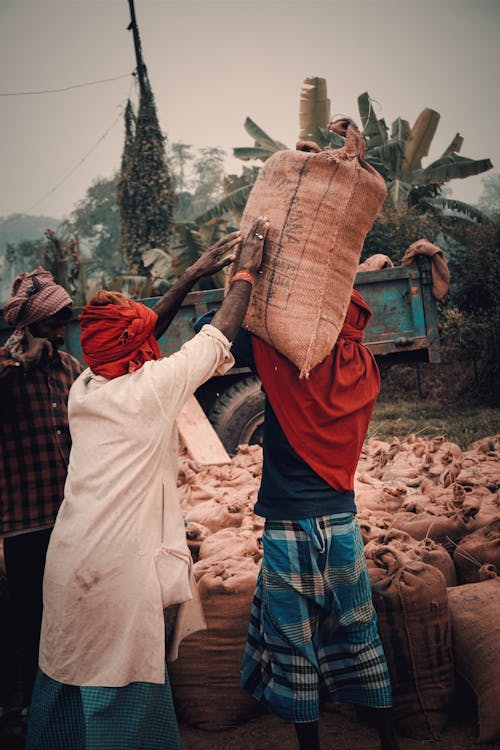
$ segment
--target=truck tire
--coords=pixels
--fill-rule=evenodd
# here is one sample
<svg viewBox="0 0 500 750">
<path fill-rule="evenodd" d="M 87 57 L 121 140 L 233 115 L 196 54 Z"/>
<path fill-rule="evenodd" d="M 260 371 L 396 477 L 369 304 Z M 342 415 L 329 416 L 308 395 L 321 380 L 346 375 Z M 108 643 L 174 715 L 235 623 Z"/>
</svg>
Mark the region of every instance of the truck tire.
<svg viewBox="0 0 500 750">
<path fill-rule="evenodd" d="M 231 385 L 217 400 L 208 415 L 210 420 L 230 456 L 235 454 L 239 444 L 262 444 L 262 427 L 264 419 L 264 395 L 261 389 L 260 380 L 253 375 Z"/>
</svg>

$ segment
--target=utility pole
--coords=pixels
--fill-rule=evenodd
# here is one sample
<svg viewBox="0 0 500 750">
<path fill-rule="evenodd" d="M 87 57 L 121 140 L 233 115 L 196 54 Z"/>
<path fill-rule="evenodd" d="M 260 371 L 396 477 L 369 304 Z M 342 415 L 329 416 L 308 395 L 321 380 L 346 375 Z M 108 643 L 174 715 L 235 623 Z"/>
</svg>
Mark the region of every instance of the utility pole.
<svg viewBox="0 0 500 750">
<path fill-rule="evenodd" d="M 131 21 L 126 30 L 132 30 L 137 65 L 136 70 L 141 94 L 145 94 L 147 89 L 146 80 L 147 82 L 147 70 L 142 55 L 141 43 L 135 13 L 134 0 L 128 0 L 129 7 L 130 11 Z"/>
</svg>

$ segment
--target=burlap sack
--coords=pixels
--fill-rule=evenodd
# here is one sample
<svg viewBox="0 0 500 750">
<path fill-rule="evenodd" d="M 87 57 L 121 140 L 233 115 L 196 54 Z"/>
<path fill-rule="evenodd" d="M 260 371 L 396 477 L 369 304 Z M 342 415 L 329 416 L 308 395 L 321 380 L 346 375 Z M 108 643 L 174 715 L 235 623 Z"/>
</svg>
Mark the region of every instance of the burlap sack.
<svg viewBox="0 0 500 750">
<path fill-rule="evenodd" d="M 417 543 L 417 549 L 421 556 L 422 561 L 427 564 L 432 565 L 436 568 L 443 574 L 447 586 L 449 587 L 457 585 L 457 579 L 455 567 L 451 554 L 444 546 L 430 538 L 427 538 Z"/>
<path fill-rule="evenodd" d="M 241 229 L 244 234 L 259 215 L 267 215 L 270 225 L 265 242 L 263 262 L 243 326 L 270 344 L 299 368 L 301 377 L 307 377 L 311 369 L 325 358 L 332 350 L 345 317 L 364 239 L 383 204 L 386 194 L 385 182 L 380 174 L 363 159 L 366 144 L 356 127 L 348 126 L 344 148 L 323 150 L 319 153 L 287 150 L 278 152 L 266 161 L 248 199 L 242 219 Z"/>
<path fill-rule="evenodd" d="M 179 719 L 192 726 L 209 731 L 219 731 L 245 723 L 259 713 L 259 704 L 239 686 L 240 672 L 258 569 L 258 565 L 250 557 L 219 562 L 211 559 L 198 561 L 194 567 L 208 630 L 194 633 L 180 643 L 178 659 L 168 667 L 175 707 Z"/>
<path fill-rule="evenodd" d="M 456 670 L 469 684 L 478 696 L 479 739 L 480 743 L 492 743 L 500 741 L 500 661 L 498 657 L 500 650 L 500 577 L 486 581 L 458 586 L 448 590 L 448 600 L 452 632 L 453 651 Z"/>
<path fill-rule="evenodd" d="M 381 546 L 379 556 L 373 553 L 368 566 L 373 588 L 373 599 L 377 614 L 379 631 L 387 661 L 393 690 L 394 716 L 397 730 L 400 734 L 417 739 L 435 739 L 447 723 L 449 710 L 454 691 L 454 678 L 446 584 L 443 575 L 432 566 L 419 561 L 411 560 L 411 556 L 386 546 Z"/>
<path fill-rule="evenodd" d="M 489 566 L 500 575 L 500 518 L 496 518 L 486 525 L 466 537 L 462 538 L 454 550 L 453 557 L 459 583 L 464 584 L 477 582 L 481 579 L 480 570 L 485 565 Z"/>
</svg>

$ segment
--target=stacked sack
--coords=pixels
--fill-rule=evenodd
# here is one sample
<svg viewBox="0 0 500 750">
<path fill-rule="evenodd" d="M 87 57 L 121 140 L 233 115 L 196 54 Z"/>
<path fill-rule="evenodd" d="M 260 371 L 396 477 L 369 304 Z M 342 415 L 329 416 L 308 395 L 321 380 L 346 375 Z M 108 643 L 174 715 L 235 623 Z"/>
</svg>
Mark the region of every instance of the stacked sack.
<svg viewBox="0 0 500 750">
<path fill-rule="evenodd" d="M 395 715 L 398 732 L 417 739 L 435 739 L 447 722 L 454 691 L 454 677 L 457 673 L 466 679 L 478 696 L 479 738 L 482 743 L 500 741 L 499 689 L 500 667 L 494 655 L 500 647 L 500 435 L 479 440 L 464 451 L 443 437 L 428 439 L 411 435 L 405 440 L 394 439 L 391 443 L 371 438 L 365 442 L 355 480 L 356 499 L 381 636 L 393 682 Z M 253 593 L 261 557 L 260 538 L 265 520 L 253 514 L 262 468 L 262 452 L 260 446 L 241 446 L 229 465 L 200 468 L 184 454 L 180 457 L 179 490 L 189 543 L 209 630 L 191 636 L 181 643 L 178 661 L 169 666 L 175 703 L 181 720 L 204 729 L 221 729 L 240 724 L 255 716 L 260 707 L 239 688 L 240 669 Z"/>
</svg>

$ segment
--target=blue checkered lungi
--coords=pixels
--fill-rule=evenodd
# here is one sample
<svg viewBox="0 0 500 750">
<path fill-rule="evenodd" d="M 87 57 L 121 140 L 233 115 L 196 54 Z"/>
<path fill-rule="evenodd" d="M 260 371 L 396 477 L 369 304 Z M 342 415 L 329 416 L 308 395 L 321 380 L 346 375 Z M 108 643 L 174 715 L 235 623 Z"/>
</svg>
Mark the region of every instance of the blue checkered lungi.
<svg viewBox="0 0 500 750">
<path fill-rule="evenodd" d="M 168 677 L 165 684 L 135 682 L 123 687 L 81 687 L 63 684 L 38 671 L 30 706 L 26 750 L 182 750 L 183 746 L 179 735 Z"/>
<path fill-rule="evenodd" d="M 390 707 L 392 698 L 388 669 L 378 633 L 361 533 L 355 515 L 346 513 L 301 520 L 266 521 L 263 537 L 263 560 L 256 587 L 242 667 L 241 686 L 283 719 L 296 723 L 316 721 L 319 715 L 319 698 L 381 708 Z"/>
</svg>

